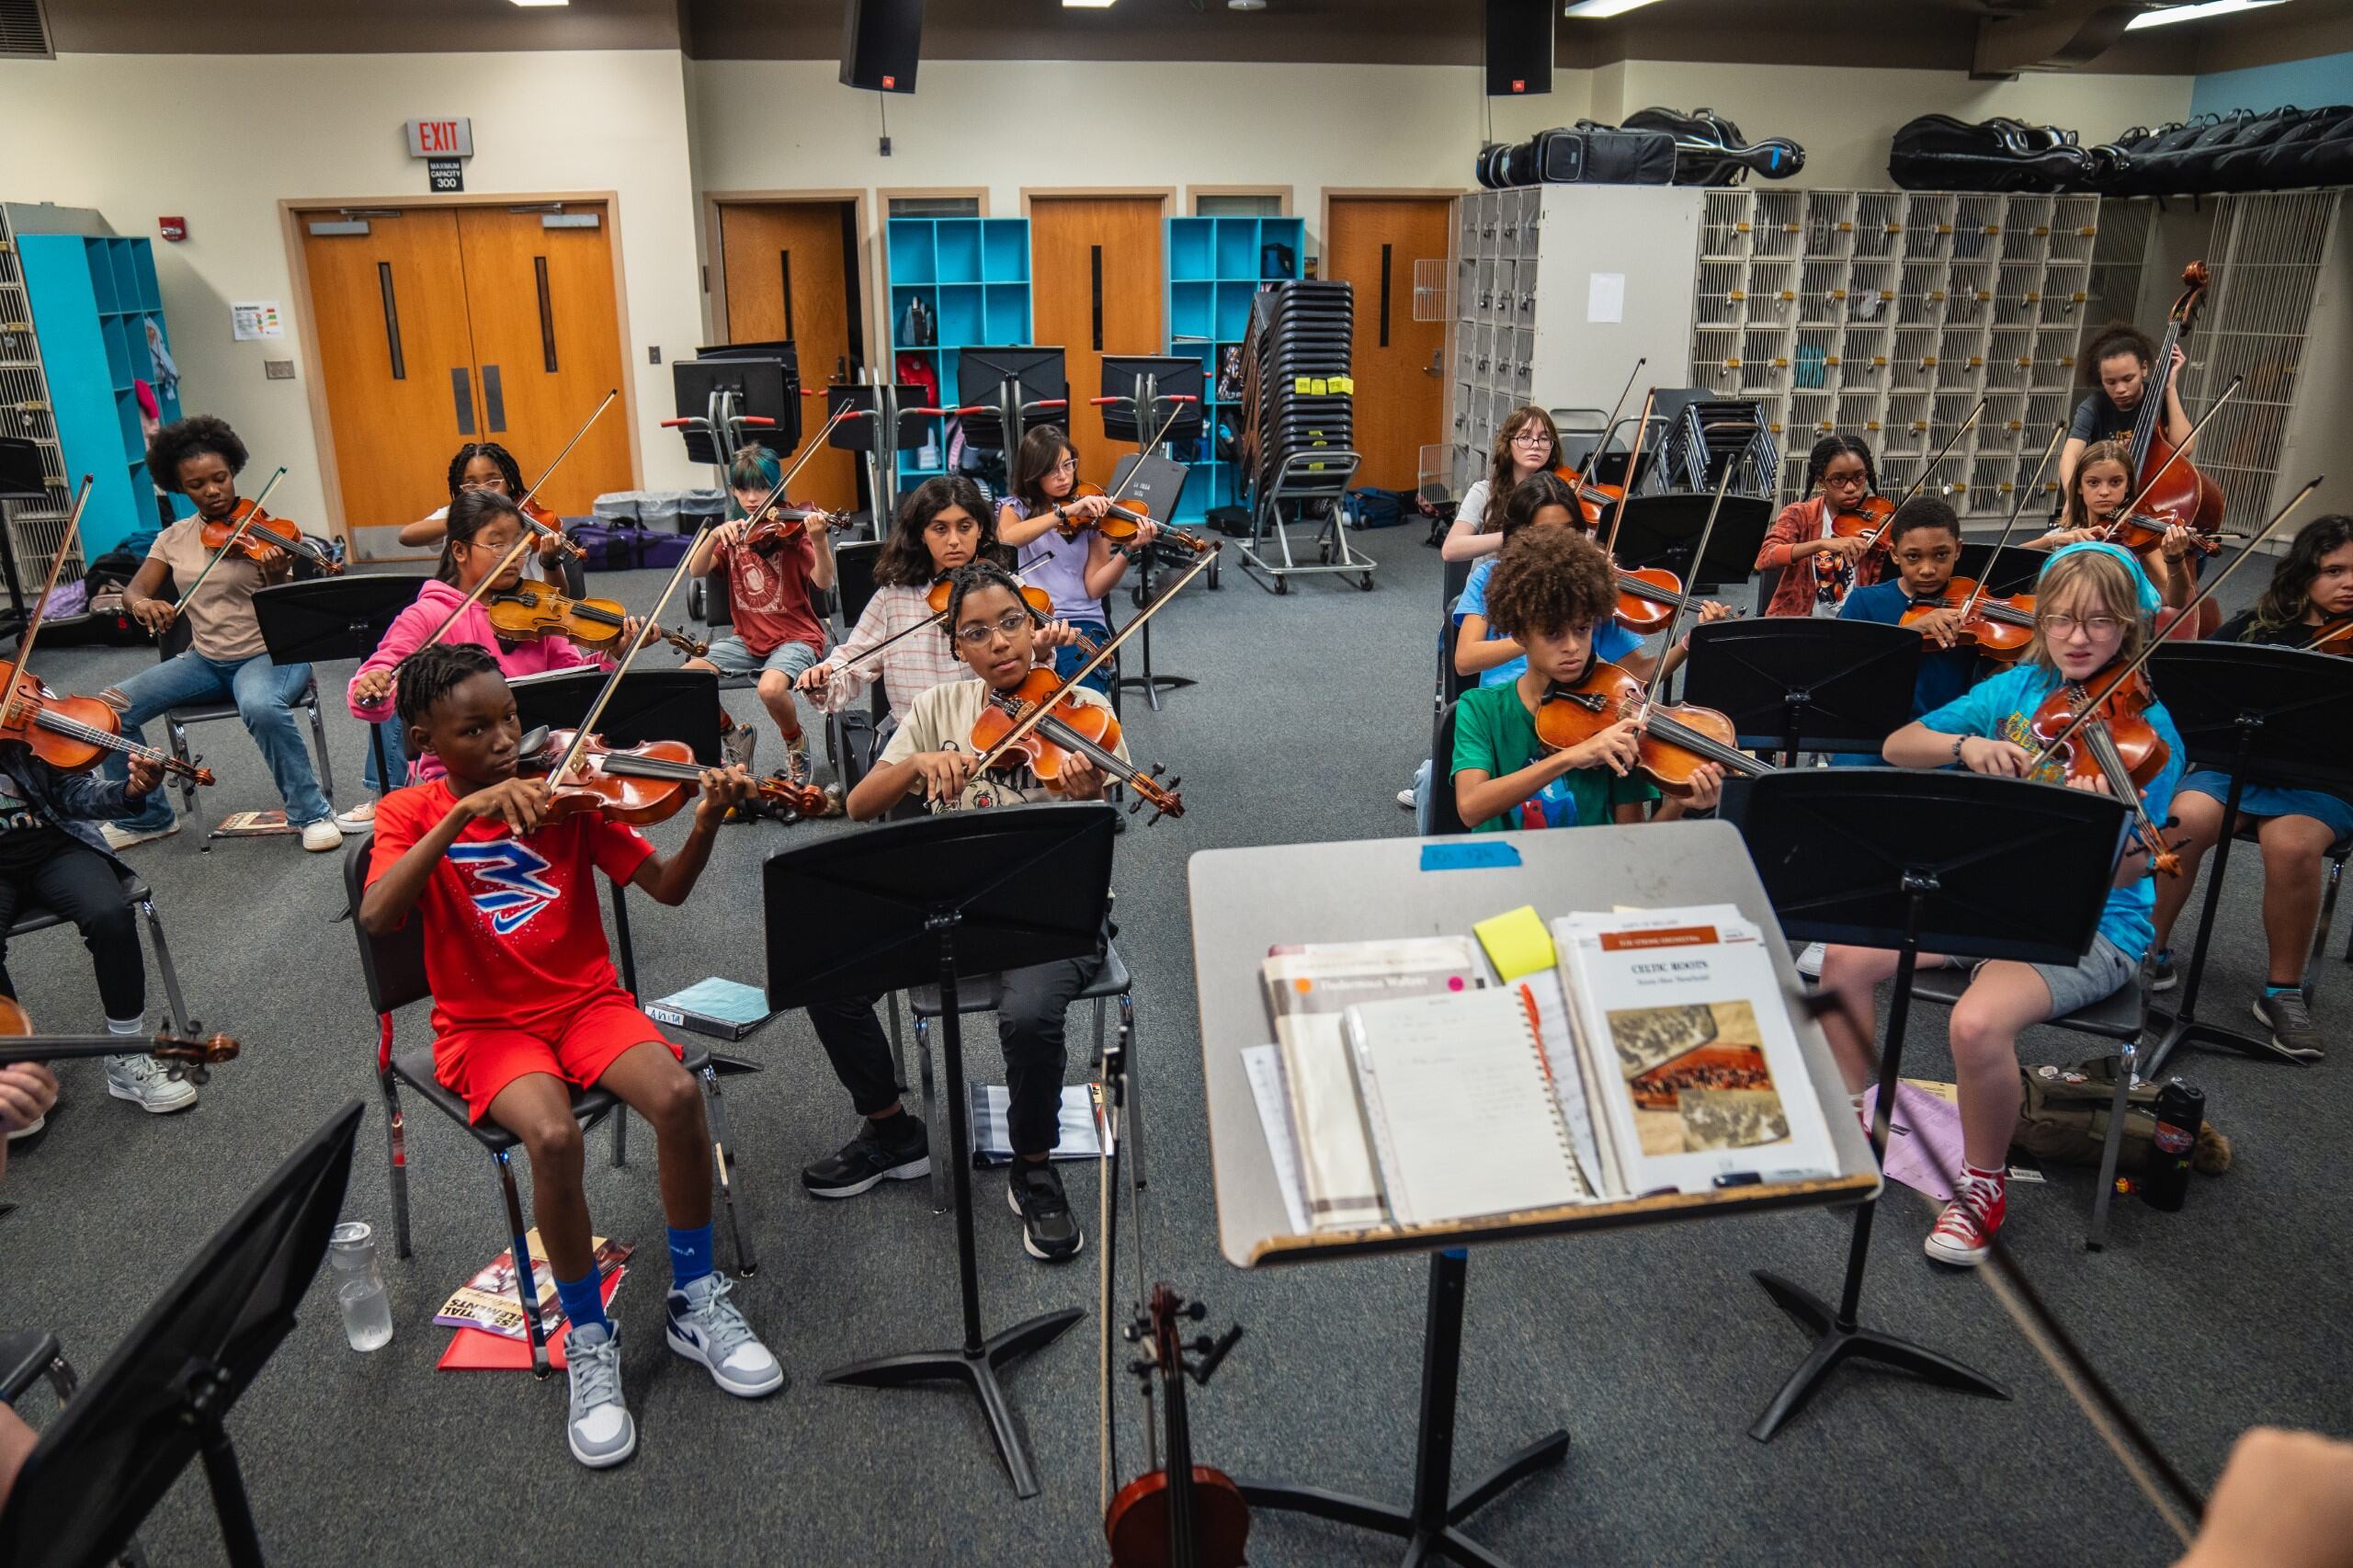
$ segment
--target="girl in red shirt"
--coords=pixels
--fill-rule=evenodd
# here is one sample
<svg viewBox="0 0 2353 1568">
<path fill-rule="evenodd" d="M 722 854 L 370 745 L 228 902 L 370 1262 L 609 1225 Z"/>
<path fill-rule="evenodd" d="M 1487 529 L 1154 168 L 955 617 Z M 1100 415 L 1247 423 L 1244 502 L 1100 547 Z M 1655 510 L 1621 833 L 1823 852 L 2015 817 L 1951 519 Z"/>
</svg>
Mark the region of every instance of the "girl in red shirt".
<svg viewBox="0 0 2353 1568">
<path fill-rule="evenodd" d="M 1870 448 L 1857 437 L 1833 434 L 1817 442 L 1810 453 L 1805 483 L 1809 498 L 1786 506 L 1768 532 L 1756 562 L 1756 570 L 1782 569 L 1767 615 L 1836 617 L 1848 591 L 1878 582 L 1886 573 L 1886 552 L 1867 550 L 1864 540 L 1833 534 L 1829 520 L 1838 511 L 1851 509 L 1878 488 Z"/>
</svg>

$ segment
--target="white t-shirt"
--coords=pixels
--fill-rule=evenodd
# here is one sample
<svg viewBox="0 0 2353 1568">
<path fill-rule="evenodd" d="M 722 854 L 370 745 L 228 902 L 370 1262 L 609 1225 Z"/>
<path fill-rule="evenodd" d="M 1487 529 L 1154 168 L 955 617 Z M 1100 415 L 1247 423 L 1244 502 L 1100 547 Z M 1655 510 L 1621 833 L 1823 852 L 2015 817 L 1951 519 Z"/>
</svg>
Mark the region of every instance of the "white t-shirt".
<svg viewBox="0 0 2353 1568">
<path fill-rule="evenodd" d="M 922 752 L 970 752 L 969 738 L 991 691 L 983 680 L 973 678 L 939 684 L 922 693 L 904 714 L 877 766 L 905 762 Z M 1042 785 L 1024 761 L 996 768 L 968 782 L 955 808 L 935 801 L 932 810 L 970 809 L 1051 801 L 1060 798 Z M 1108 701 L 1089 688 L 1080 687 L 1070 695 L 1083 706 L 1108 708 Z M 1124 762 L 1131 759 L 1123 739 L 1108 748 Z"/>
</svg>

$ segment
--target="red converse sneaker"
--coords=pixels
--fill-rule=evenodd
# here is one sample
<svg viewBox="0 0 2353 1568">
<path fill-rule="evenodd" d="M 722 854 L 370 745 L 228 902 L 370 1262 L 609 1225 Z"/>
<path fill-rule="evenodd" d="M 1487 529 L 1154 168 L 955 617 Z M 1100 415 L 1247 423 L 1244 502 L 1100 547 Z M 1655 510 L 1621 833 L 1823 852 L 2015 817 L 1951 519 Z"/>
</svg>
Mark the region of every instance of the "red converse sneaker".
<svg viewBox="0 0 2353 1568">
<path fill-rule="evenodd" d="M 1983 1261 L 2006 1214 L 2006 1182 L 1999 1177 L 1990 1177 L 1972 1172 L 1964 1172 L 1960 1190 L 1946 1205 L 1924 1244 L 1927 1256 L 1935 1262 L 1972 1268 Z"/>
</svg>

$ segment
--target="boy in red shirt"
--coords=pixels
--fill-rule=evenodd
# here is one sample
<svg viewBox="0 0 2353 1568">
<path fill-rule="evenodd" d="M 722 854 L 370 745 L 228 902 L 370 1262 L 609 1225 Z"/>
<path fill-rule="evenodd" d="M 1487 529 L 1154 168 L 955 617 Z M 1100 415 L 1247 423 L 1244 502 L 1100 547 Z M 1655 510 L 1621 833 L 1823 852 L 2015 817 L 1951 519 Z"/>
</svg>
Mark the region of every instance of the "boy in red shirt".
<svg viewBox="0 0 2353 1568">
<path fill-rule="evenodd" d="M 723 1392 L 752 1398 L 781 1387 L 783 1370 L 726 1298 L 731 1284 L 712 1267 L 710 1153 L 700 1092 L 672 1045 L 620 986 L 610 959 L 594 879 L 599 870 L 671 906 L 682 903 L 705 867 L 719 822 L 754 789 L 741 767 L 703 772 L 691 832 L 675 856 L 663 857 L 636 831 L 591 813 L 542 824 L 551 796 L 546 778 L 517 776 L 520 724 L 510 691 L 489 653 L 473 645 L 444 643 L 415 653 L 398 669 L 398 709 L 414 756 L 435 753 L 448 776 L 387 794 L 379 803 L 369 881 L 357 918 L 371 936 L 395 931 L 415 912 L 422 920 L 426 972 L 433 993 L 436 1077 L 527 1147 L 533 1173 L 533 1210 L 569 1328 L 570 1449 L 584 1465 L 617 1465 L 635 1450 L 634 1423 L 621 1397 L 617 1330 L 603 1312 L 584 1188 L 582 1136 L 569 1107 L 572 1087 L 603 1086 L 654 1125 L 674 1279 L 666 1299 L 668 1345 L 707 1369 Z"/>
<path fill-rule="evenodd" d="M 800 537 L 764 551 L 744 543 L 747 517 L 765 502 L 779 483 L 779 468 L 774 452 L 756 445 L 739 451 L 729 469 L 730 488 L 740 511 L 736 520 L 717 527 L 697 545 L 688 571 L 699 574 L 716 570 L 726 574 L 734 632 L 711 642 L 708 658 L 723 675 L 757 676 L 756 693 L 784 738 L 790 778 L 804 784 L 810 778 L 809 750 L 796 707 L 793 687 L 802 672 L 821 662 L 828 642 L 827 633 L 810 601 L 810 590 L 829 591 L 836 575 L 828 518 L 812 513 Z"/>
</svg>

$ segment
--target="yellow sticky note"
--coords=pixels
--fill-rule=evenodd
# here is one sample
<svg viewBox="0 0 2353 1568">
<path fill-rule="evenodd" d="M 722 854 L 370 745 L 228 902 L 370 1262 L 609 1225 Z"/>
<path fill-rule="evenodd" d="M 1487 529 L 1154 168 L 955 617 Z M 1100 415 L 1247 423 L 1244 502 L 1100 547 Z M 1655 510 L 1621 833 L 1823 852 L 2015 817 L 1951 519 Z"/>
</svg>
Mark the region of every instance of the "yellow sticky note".
<svg viewBox="0 0 2353 1568">
<path fill-rule="evenodd" d="M 1327 394 L 1327 382 L 1325 379 L 1316 378 L 1310 381 L 1308 390 L 1310 395 L 1323 396 Z"/>
<path fill-rule="evenodd" d="M 1311 384 L 1311 379 L 1304 376 L 1295 377 L 1294 385 L 1294 395 L 1308 395 Z"/>
<path fill-rule="evenodd" d="M 1336 377 L 1328 379 L 1328 384 L 1331 392 L 1337 394 L 1353 395 L 1353 377 Z"/>
<path fill-rule="evenodd" d="M 1554 967 L 1557 961 L 1554 945 L 1543 922 L 1532 905 L 1524 906 L 1475 924 L 1473 928 L 1502 981 L 1507 984 L 1528 974 Z"/>
</svg>

